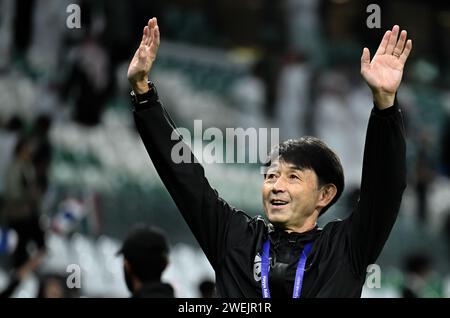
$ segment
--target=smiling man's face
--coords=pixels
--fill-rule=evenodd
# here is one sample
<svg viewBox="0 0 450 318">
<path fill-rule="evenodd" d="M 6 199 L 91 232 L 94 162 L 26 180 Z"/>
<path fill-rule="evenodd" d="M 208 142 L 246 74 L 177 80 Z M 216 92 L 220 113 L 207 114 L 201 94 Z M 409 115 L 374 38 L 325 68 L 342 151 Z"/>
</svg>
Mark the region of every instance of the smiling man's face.
<svg viewBox="0 0 450 318">
<path fill-rule="evenodd" d="M 317 211 L 320 204 L 320 193 L 317 174 L 312 169 L 298 169 L 295 165 L 282 161 L 275 161 L 269 168 L 265 177 L 262 188 L 263 203 L 265 213 L 270 222 L 277 227 L 286 230 L 290 230 L 294 231 L 303 226 L 306 219 L 311 217 Z"/>
</svg>

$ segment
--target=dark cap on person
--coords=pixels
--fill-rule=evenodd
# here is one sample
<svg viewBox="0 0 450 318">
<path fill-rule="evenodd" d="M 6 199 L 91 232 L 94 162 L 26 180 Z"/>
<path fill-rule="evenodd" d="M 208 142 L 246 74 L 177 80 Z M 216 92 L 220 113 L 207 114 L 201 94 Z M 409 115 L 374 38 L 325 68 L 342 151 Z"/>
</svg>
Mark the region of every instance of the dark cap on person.
<svg viewBox="0 0 450 318">
<path fill-rule="evenodd" d="M 137 226 L 127 235 L 121 248 L 117 253 L 118 255 L 122 254 L 126 259 L 132 263 L 150 258 L 156 258 L 160 256 L 168 254 L 169 250 L 169 246 L 167 238 L 163 231 L 157 228 L 148 226 Z"/>
</svg>

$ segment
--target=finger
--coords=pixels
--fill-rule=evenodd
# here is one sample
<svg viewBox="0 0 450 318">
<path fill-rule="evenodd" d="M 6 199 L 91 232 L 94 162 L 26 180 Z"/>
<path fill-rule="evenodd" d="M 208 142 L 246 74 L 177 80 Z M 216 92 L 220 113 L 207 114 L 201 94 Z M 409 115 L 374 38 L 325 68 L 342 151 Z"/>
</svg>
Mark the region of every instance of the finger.
<svg viewBox="0 0 450 318">
<path fill-rule="evenodd" d="M 150 29 L 151 27 L 151 26 L 153 18 L 152 18 L 150 19 L 149 19 L 147 24 Z"/>
<path fill-rule="evenodd" d="M 151 29 L 153 29 L 157 27 L 158 26 L 157 19 L 156 17 L 155 17 L 151 19 L 149 23 L 150 30 Z"/>
<path fill-rule="evenodd" d="M 375 54 L 376 55 L 380 55 L 384 54 L 391 34 L 391 31 L 389 30 L 387 31 L 386 31 Z"/>
<path fill-rule="evenodd" d="M 412 41 L 409 39 L 406 43 L 405 47 L 402 53 L 399 58 L 399 60 L 403 65 L 405 64 L 408 57 L 412 49 Z"/>
<path fill-rule="evenodd" d="M 385 54 L 392 54 L 396 43 L 397 43 L 397 39 L 399 31 L 399 26 L 397 25 L 395 25 L 392 30 L 391 36 L 390 36 L 387 47 L 386 48 Z"/>
<path fill-rule="evenodd" d="M 143 30 L 143 34 L 141 44 L 145 44 L 147 39 L 148 33 L 148 28 L 146 25 Z"/>
<path fill-rule="evenodd" d="M 156 19 L 154 16 L 153 18 L 149 20 L 149 28 L 152 29 L 156 26 Z"/>
<path fill-rule="evenodd" d="M 149 19 L 147 23 L 146 28 L 148 32 L 147 31 L 147 36 L 144 44 L 147 46 L 150 45 L 151 34 L 152 32 L 152 26 L 151 28 L 153 18 L 151 19 Z"/>
<path fill-rule="evenodd" d="M 369 49 L 365 47 L 363 50 L 363 52 L 361 58 L 361 71 L 369 67 L 370 63 L 370 53 Z"/>
<path fill-rule="evenodd" d="M 158 50 L 160 40 L 159 39 L 159 28 L 160 27 L 156 26 L 153 31 L 153 41 L 150 47 L 151 52 L 155 54 L 156 54 L 157 48 Z"/>
<path fill-rule="evenodd" d="M 146 43 L 147 46 L 150 46 L 153 40 L 154 27 L 153 29 L 153 27 L 149 27 L 148 37 Z"/>
<path fill-rule="evenodd" d="M 400 35 L 399 39 L 394 49 L 393 54 L 395 56 L 400 57 L 401 53 L 403 52 L 407 36 L 407 32 L 404 30 L 400 33 Z"/>
<path fill-rule="evenodd" d="M 153 36 L 153 40 L 157 46 L 158 48 L 159 44 L 159 27 L 157 22 L 157 18 L 155 16 L 154 20 L 153 29 L 154 29 Z"/>
<path fill-rule="evenodd" d="M 155 36 L 154 36 L 156 47 L 158 48 L 160 44 L 160 35 L 159 28 L 157 25 L 155 28 Z"/>
</svg>

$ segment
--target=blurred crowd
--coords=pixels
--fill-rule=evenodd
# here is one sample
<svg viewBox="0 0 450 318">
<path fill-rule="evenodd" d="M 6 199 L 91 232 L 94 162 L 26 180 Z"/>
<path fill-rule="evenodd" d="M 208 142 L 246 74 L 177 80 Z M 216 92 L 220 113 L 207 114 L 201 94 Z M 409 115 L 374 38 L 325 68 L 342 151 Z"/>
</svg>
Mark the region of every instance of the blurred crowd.
<svg viewBox="0 0 450 318">
<path fill-rule="evenodd" d="M 450 8 L 444 4 L 424 3 L 417 1 L 380 1 L 382 29 L 368 29 L 366 6 L 373 1 L 293 0 L 272 1 L 266 0 L 225 1 L 189 0 L 146 1 L 142 0 L 0 0 L 0 268 L 9 276 L 0 287 L 1 296 L 11 296 L 29 274 L 38 275 L 40 283 L 33 297 L 77 297 L 86 295 L 66 288 L 66 269 L 46 270 L 52 249 L 48 245 L 50 239 L 70 240 L 76 232 L 95 239 L 105 234 L 117 240 L 123 238 L 130 225 L 143 219 L 167 229 L 173 243 L 184 240 L 182 235 L 172 234 L 170 214 L 178 213 L 167 195 L 164 202 L 159 202 L 161 187 L 155 174 L 147 174 L 144 187 L 137 185 L 142 170 L 148 170 L 148 159 L 130 121 L 126 67 L 140 40 L 143 26 L 150 17 L 157 16 L 161 31 L 162 44 L 153 76 L 164 102 L 179 122 L 189 127 L 195 119 L 204 119 L 204 127 L 278 127 L 281 140 L 306 135 L 317 135 L 333 148 L 342 160 L 346 177 L 346 192 L 333 217 L 345 217 L 358 198 L 365 133 L 372 104 L 371 95 L 359 74 L 359 61 L 364 45 L 374 52 L 384 30 L 396 23 L 408 30 L 415 45 L 397 98 L 404 111 L 408 140 L 408 186 L 399 218 L 400 228 L 395 228 L 383 262 L 402 271 L 394 295 L 400 297 L 450 297 L 450 42 L 441 40 L 450 37 Z M 224 186 L 235 180 L 243 172 L 225 168 L 226 174 L 208 167 L 214 179 L 236 205 L 248 200 L 249 192 L 244 191 L 246 177 L 234 190 Z M 67 5 L 78 3 L 81 9 L 81 29 L 69 29 L 66 25 Z M 201 291 L 179 293 L 190 296 L 213 295 L 213 282 L 207 280 L 201 284 Z M 403 240 L 410 241 L 409 249 L 395 255 Z M 197 288 L 203 277 L 198 273 L 190 288 Z M 170 274 L 177 295 L 177 276 Z M 145 202 L 127 203 L 130 196 Z M 112 178 L 106 189 L 98 185 Z M 148 183 L 158 190 L 142 190 Z M 260 213 L 256 205 L 252 205 L 249 212 Z M 166 219 L 156 212 L 167 209 Z M 423 250 L 436 242 L 435 250 Z M 119 265 L 114 273 L 122 278 Z M 124 170 L 131 177 L 124 182 Z M 116 295 L 123 295 L 123 283 Z"/>
</svg>

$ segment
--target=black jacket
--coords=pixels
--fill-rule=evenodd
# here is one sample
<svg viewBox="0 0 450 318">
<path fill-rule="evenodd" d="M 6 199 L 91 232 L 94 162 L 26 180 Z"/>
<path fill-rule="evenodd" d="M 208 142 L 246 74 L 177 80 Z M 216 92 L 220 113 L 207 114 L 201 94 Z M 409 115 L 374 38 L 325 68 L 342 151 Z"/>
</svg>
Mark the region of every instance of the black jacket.
<svg viewBox="0 0 450 318">
<path fill-rule="evenodd" d="M 197 163 L 174 163 L 171 158 L 171 149 L 183 138 L 178 134 L 176 140 L 171 140 L 171 133 L 177 129 L 160 102 L 154 87 L 143 102 L 134 102 L 134 117 L 138 130 L 155 167 L 166 187 L 210 262 L 216 273 L 217 292 L 220 297 L 261 297 L 260 266 L 262 245 L 268 236 L 271 241 L 270 253 L 272 260 L 269 275 L 269 285 L 272 297 L 292 297 L 293 284 L 297 262 L 305 242 L 315 241 L 307 260 L 301 297 L 360 297 L 366 274 L 367 266 L 375 262 L 381 251 L 395 222 L 399 209 L 403 192 L 406 186 L 405 141 L 402 113 L 397 104 L 383 111 L 373 108 L 368 126 L 364 156 L 360 198 L 356 208 L 348 219 L 328 223 L 322 230 L 317 228 L 305 233 L 288 233 L 274 229 L 261 217 L 252 218 L 242 211 L 227 204 L 208 183 L 201 165 Z"/>
</svg>

